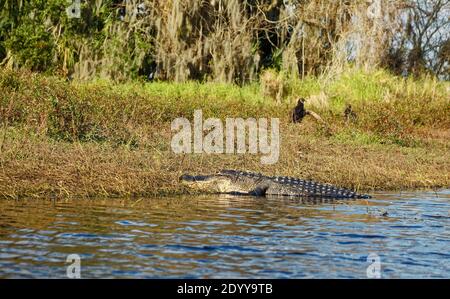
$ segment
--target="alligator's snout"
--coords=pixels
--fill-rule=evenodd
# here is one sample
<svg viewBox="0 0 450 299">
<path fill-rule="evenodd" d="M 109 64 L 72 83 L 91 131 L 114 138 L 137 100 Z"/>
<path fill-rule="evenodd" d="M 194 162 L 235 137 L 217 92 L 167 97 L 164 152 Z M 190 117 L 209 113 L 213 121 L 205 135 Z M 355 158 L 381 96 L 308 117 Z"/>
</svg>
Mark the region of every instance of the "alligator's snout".
<svg viewBox="0 0 450 299">
<path fill-rule="evenodd" d="M 195 175 L 183 174 L 179 179 L 180 181 L 189 182 L 198 182 L 205 181 L 207 180 L 209 176 L 203 175 Z"/>
<path fill-rule="evenodd" d="M 193 181 L 193 177 L 192 175 L 184 174 L 179 177 L 179 181 L 183 182 L 184 181 Z"/>
<path fill-rule="evenodd" d="M 230 188 L 230 179 L 220 175 L 195 175 L 183 174 L 180 178 L 181 183 L 187 187 L 195 190 L 200 191 L 211 193 L 226 193 Z"/>
</svg>

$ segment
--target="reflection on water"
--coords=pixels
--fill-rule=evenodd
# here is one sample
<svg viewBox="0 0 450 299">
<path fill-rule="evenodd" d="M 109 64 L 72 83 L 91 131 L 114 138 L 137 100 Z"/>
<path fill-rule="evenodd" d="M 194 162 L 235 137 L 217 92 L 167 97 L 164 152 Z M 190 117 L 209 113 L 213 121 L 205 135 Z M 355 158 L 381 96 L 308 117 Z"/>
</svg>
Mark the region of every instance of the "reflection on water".
<svg viewBox="0 0 450 299">
<path fill-rule="evenodd" d="M 378 194 L 372 200 L 313 203 L 290 199 L 213 196 L 126 200 L 111 199 L 54 201 L 40 200 L 0 201 L 0 278 L 25 277 L 66 278 L 67 255 L 75 253 L 81 256 L 81 278 L 102 277 L 149 278 L 366 278 L 369 253 L 375 253 L 380 257 L 382 278 L 423 278 L 427 277 L 450 278 L 450 189 L 438 192 Z"/>
</svg>

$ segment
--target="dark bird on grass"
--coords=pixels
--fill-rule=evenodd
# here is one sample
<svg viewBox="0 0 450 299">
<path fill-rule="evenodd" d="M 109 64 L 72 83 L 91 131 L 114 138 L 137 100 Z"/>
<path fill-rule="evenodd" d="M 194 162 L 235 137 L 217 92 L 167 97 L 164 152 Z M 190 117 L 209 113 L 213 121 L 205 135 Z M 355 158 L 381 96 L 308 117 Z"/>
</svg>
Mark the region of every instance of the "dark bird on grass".
<svg viewBox="0 0 450 299">
<path fill-rule="evenodd" d="M 305 100 L 304 98 L 299 98 L 296 106 L 293 110 L 292 115 L 292 119 L 293 123 L 300 123 L 305 116 L 309 114 L 309 111 L 306 110 L 304 106 Z"/>
</svg>

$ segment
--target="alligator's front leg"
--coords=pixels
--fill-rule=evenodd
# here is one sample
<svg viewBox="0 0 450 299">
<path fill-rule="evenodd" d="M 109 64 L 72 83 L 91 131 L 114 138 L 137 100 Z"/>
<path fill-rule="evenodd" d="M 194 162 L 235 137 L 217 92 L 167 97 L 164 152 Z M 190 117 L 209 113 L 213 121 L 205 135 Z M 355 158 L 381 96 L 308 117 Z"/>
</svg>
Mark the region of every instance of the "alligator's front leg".
<svg viewBox="0 0 450 299">
<path fill-rule="evenodd" d="M 259 185 L 254 189 L 250 191 L 249 192 L 248 194 L 252 196 L 260 196 L 262 197 L 267 195 L 267 190 L 269 189 L 269 185 L 267 184 L 263 184 Z"/>
</svg>

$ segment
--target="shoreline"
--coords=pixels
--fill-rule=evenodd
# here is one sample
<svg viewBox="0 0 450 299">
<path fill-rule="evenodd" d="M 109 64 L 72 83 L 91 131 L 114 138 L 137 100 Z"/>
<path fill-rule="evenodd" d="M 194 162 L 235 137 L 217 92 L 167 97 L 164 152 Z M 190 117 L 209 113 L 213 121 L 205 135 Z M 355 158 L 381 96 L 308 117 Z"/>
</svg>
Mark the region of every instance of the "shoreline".
<svg viewBox="0 0 450 299">
<path fill-rule="evenodd" d="M 145 149 L 131 149 L 125 145 L 118 146 L 105 143 L 80 142 L 72 143 L 49 140 L 49 138 L 9 132 L 6 136 L 6 144 L 10 145 L 4 148 L 0 165 L 0 198 L 83 198 L 122 197 L 129 198 L 180 195 L 189 192 L 178 183 L 178 177 L 185 173 L 198 174 L 210 174 L 222 169 L 234 169 L 261 172 L 268 175 L 292 176 L 354 189 L 360 192 L 407 190 L 416 190 L 446 188 L 450 185 L 449 173 L 450 166 L 446 157 L 446 147 L 442 145 L 431 148 L 402 148 L 392 145 L 350 145 L 312 135 L 305 135 L 290 141 L 287 133 L 282 143 L 279 163 L 272 165 L 264 165 L 259 162 L 260 155 L 174 154 L 170 152 L 170 128 L 158 128 L 160 134 L 157 148 Z M 293 125 L 282 126 L 282 132 L 288 130 L 292 135 L 299 128 Z"/>
<path fill-rule="evenodd" d="M 58 78 L 31 73 L 1 70 L 0 75 L 0 198 L 47 198 L 146 197 L 184 194 L 186 190 L 177 181 L 183 173 L 200 174 L 213 173 L 221 169 L 238 169 L 271 175 L 296 177 L 353 189 L 359 192 L 448 188 L 450 184 L 450 107 L 446 88 L 435 82 L 407 81 L 388 76 L 399 93 L 402 89 L 402 84 L 408 87 L 404 94 L 396 94 L 395 99 L 391 99 L 392 93 L 387 91 L 383 101 L 361 101 L 360 95 L 365 89 L 355 91 L 355 96 L 351 97 L 348 90 L 343 91 L 357 116 L 357 121 L 349 122 L 342 117 L 342 102 L 340 94 L 330 98 L 325 106 L 316 105 L 310 97 L 306 102 L 307 108 L 319 114 L 327 125 L 320 124 L 313 117 L 305 117 L 299 125 L 290 122 L 291 110 L 295 105 L 298 93 L 293 94 L 280 104 L 261 97 L 259 90 L 255 88 L 193 83 L 117 84 L 105 82 L 66 82 Z M 279 118 L 281 143 L 279 161 L 271 165 L 260 164 L 260 154 L 174 154 L 171 149 L 171 123 L 174 118 L 184 117 L 191 121 L 196 109 L 202 109 L 204 118 L 214 117 L 223 121 L 228 117 Z M 385 90 L 386 81 L 381 77 L 380 86 Z"/>
<path fill-rule="evenodd" d="M 128 195 L 88 195 L 76 195 L 76 194 L 68 196 L 54 193 L 42 194 L 26 195 L 14 197 L 10 196 L 0 195 L 0 200 L 10 200 L 14 201 L 29 200 L 48 200 L 52 201 L 81 200 L 128 200 L 140 202 L 141 200 L 154 199 L 176 199 L 188 197 L 221 196 L 226 196 L 229 194 L 215 193 L 198 193 L 190 191 L 186 190 L 158 194 L 152 193 L 147 193 Z M 404 193 L 438 193 L 443 191 L 450 190 L 450 186 L 442 186 L 440 187 L 422 187 L 406 189 L 380 189 L 365 191 L 372 197 L 367 199 L 349 198 L 343 198 L 333 199 L 334 201 L 339 202 L 359 201 L 378 200 L 377 195 L 381 194 Z M 267 198 L 274 199 L 283 199 L 290 200 L 303 199 L 307 200 L 309 197 L 296 196 L 294 197 L 273 195 Z M 267 197 L 262 197 L 247 195 L 240 195 L 236 197 L 251 198 L 265 198 Z M 229 195 L 234 197 L 236 195 Z"/>
</svg>

